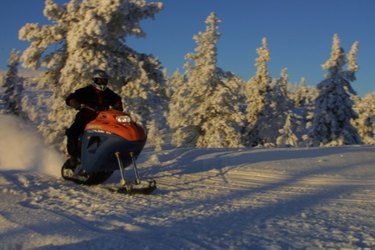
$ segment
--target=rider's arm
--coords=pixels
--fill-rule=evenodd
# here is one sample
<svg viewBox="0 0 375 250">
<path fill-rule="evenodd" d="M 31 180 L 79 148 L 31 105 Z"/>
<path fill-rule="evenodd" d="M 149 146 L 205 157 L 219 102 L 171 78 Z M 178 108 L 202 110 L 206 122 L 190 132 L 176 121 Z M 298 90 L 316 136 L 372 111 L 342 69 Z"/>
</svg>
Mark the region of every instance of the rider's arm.
<svg viewBox="0 0 375 250">
<path fill-rule="evenodd" d="M 75 94 L 73 93 L 71 94 L 67 97 L 65 101 L 68 106 L 73 107 L 73 108 L 78 110 L 81 109 L 81 104 L 75 96 Z"/>
<path fill-rule="evenodd" d="M 123 105 L 121 99 L 121 97 L 119 97 L 118 100 L 116 100 L 112 108 L 116 110 L 123 111 Z"/>
</svg>

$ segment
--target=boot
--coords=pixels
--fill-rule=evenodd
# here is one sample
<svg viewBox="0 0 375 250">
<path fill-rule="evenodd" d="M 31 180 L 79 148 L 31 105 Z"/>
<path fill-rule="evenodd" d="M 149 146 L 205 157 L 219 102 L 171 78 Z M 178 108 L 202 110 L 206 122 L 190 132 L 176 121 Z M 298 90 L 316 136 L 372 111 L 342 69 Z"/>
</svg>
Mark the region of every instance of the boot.
<svg viewBox="0 0 375 250">
<path fill-rule="evenodd" d="M 78 158 L 72 157 L 68 159 L 65 166 L 66 169 L 70 169 L 74 171 L 79 164 L 79 162 Z"/>
</svg>

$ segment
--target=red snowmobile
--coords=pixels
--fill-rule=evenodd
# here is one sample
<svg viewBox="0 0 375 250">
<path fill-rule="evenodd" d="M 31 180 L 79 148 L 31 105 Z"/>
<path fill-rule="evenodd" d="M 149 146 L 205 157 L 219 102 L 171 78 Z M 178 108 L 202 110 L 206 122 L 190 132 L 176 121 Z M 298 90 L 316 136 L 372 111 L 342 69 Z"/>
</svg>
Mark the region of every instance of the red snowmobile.
<svg viewBox="0 0 375 250">
<path fill-rule="evenodd" d="M 141 152 L 146 142 L 147 136 L 143 128 L 138 124 L 126 113 L 115 110 L 100 111 L 96 119 L 87 124 L 86 128 L 81 140 L 81 153 L 80 164 L 73 170 L 68 167 L 68 160 L 63 166 L 61 172 L 63 178 L 80 184 L 91 185 L 99 184 L 104 182 L 112 175 L 115 170 L 120 170 L 121 176 L 120 187 L 115 191 L 128 194 L 137 193 L 149 194 L 156 189 L 156 184 L 155 180 L 144 181 L 140 179 L 136 163 L 136 159 Z M 125 168 L 130 166 L 133 168 L 135 180 L 130 183 L 125 176 Z"/>
</svg>

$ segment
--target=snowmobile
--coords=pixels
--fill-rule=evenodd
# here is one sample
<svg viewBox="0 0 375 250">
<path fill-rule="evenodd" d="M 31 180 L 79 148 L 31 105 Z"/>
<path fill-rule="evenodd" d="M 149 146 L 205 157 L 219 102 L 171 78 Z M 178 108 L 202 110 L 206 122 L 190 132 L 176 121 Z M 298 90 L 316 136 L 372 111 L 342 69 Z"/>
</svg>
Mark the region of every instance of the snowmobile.
<svg viewBox="0 0 375 250">
<path fill-rule="evenodd" d="M 103 183 L 112 175 L 114 171 L 119 170 L 121 174 L 120 186 L 114 190 L 117 192 L 129 194 L 137 193 L 148 194 L 157 188 L 155 180 L 141 180 L 137 169 L 136 160 L 143 148 L 146 142 L 147 136 L 144 129 L 140 125 L 133 121 L 129 114 L 115 110 L 110 109 L 104 111 L 98 112 L 97 118 L 87 124 L 80 141 L 81 153 L 80 162 L 74 170 L 69 167 L 69 158 L 62 167 L 61 172 L 63 178 L 79 184 L 90 185 L 95 185 Z M 132 166 L 134 173 L 135 181 L 128 181 L 125 176 L 125 168 Z"/>
</svg>

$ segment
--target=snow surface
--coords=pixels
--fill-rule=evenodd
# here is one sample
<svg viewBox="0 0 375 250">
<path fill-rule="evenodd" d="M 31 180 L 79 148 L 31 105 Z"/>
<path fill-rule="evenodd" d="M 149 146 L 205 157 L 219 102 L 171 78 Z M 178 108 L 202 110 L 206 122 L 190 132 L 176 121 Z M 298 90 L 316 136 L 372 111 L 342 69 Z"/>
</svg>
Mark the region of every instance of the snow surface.
<svg viewBox="0 0 375 250">
<path fill-rule="evenodd" d="M 0 249 L 218 249 L 375 249 L 375 146 L 354 146 L 323 148 L 254 149 L 183 149 L 169 148 L 157 153 L 148 146 L 138 159 L 139 173 L 146 178 L 154 177 L 159 185 L 154 194 L 147 196 L 128 196 L 112 193 L 102 187 L 116 185 L 120 176 L 117 172 L 103 185 L 89 187 L 63 181 L 59 176 L 62 157 L 56 152 L 44 146 L 34 130 L 25 126 L 20 126 L 15 118 L 1 115 L 0 168 Z"/>
</svg>

